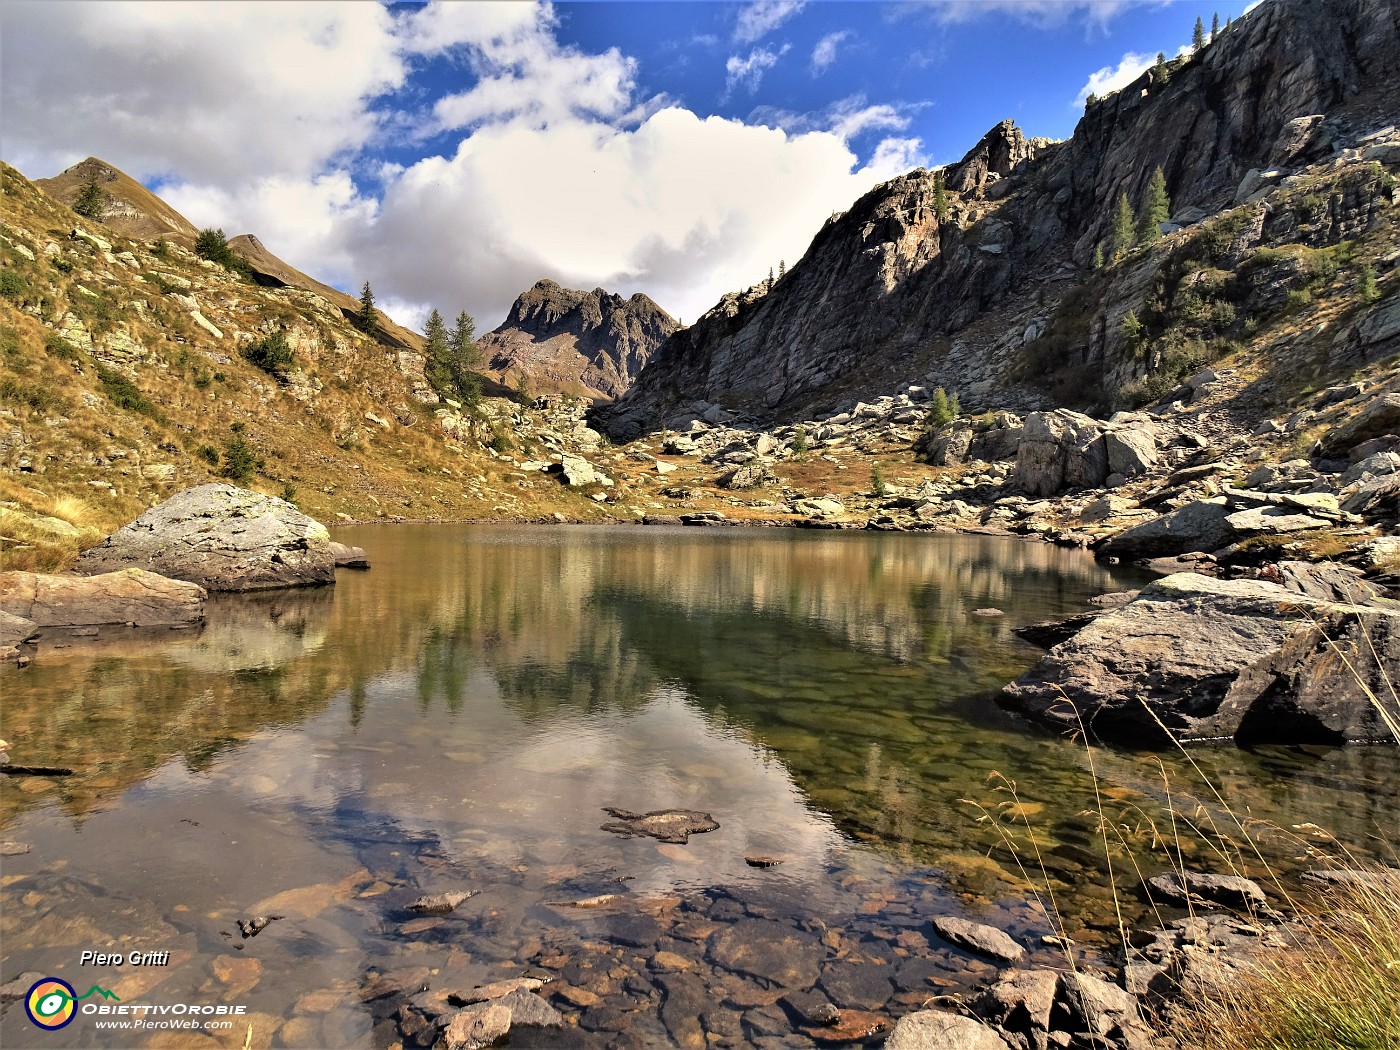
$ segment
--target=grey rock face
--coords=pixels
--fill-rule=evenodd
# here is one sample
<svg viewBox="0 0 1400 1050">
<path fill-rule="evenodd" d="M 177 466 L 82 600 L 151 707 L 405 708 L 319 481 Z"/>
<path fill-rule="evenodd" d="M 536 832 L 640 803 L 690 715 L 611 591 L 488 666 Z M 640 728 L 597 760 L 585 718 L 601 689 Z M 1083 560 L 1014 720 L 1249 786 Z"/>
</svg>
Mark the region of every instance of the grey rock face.
<svg viewBox="0 0 1400 1050">
<path fill-rule="evenodd" d="M 35 625 L 59 627 L 133 623 L 138 626 L 185 626 L 200 623 L 204 617 L 205 589 L 196 584 L 173 579 L 141 569 L 131 568 L 89 577 L 72 577 L 19 572 L 0 573 L 0 611 Z"/>
<path fill-rule="evenodd" d="M 1086 728 L 1098 737 L 1140 744 L 1161 742 L 1167 730 L 1179 739 L 1235 739 L 1241 742 L 1380 740 L 1389 737 L 1381 717 L 1366 693 L 1388 698 L 1386 682 L 1400 679 L 1400 612 L 1387 608 L 1319 601 L 1262 580 L 1221 580 L 1179 572 L 1146 586 L 1135 601 L 1102 615 L 1071 639 L 1051 649 L 1033 669 L 1003 691 L 1008 705 L 1049 724 L 1077 729 L 1076 708 Z"/>
<path fill-rule="evenodd" d="M 31 640 L 39 634 L 39 627 L 33 620 L 11 613 L 3 608 L 4 599 L 0 592 L 0 651 L 10 649 Z M 0 582 L 0 587 L 5 586 Z"/>
<path fill-rule="evenodd" d="M 1093 488 L 1102 485 L 1108 473 L 1108 454 L 1102 430 L 1098 422 L 1087 416 L 1066 410 L 1032 413 L 1026 418 L 1024 434 L 1018 448 L 1015 484 L 1031 496 L 1053 495 L 1070 488 Z"/>
<path fill-rule="evenodd" d="M 677 328 L 677 322 L 648 297 L 638 292 L 629 299 L 598 289 L 588 292 L 564 288 L 551 280 L 542 280 L 517 298 L 503 324 L 477 342 L 491 370 L 508 380 L 527 379 L 536 389 L 567 390 L 582 387 L 611 398 L 623 394 L 654 352 Z"/>
<path fill-rule="evenodd" d="M 1322 453 L 1326 456 L 1340 456 L 1362 442 L 1389 434 L 1400 434 L 1400 393 L 1387 393 L 1376 398 L 1354 417 L 1336 427 L 1325 436 L 1322 443 Z"/>
<path fill-rule="evenodd" d="M 189 489 L 154 507 L 78 558 L 77 571 L 90 575 L 131 567 L 143 568 L 177 580 L 192 581 L 212 591 L 246 591 L 333 583 L 335 564 L 327 529 L 285 501 L 225 484 L 210 484 Z"/>
<path fill-rule="evenodd" d="M 1045 312 L 1031 300 L 1033 289 L 1059 268 L 1086 268 L 1107 236 L 1117 195 L 1140 199 L 1156 166 L 1163 167 L 1176 213 L 1212 214 L 1230 203 L 1247 171 L 1275 171 L 1280 154 L 1302 163 L 1327 149 L 1299 119 L 1365 100 L 1393 112 L 1392 89 L 1384 75 L 1400 44 L 1389 0 L 1289 0 L 1253 10 L 1163 84 L 1149 72 L 1088 108 L 1070 140 L 1052 145 L 1029 142 L 1012 126 L 998 124 L 947 176 L 946 220 L 939 216 L 933 172 L 915 171 L 877 187 L 818 230 L 806 255 L 769 291 L 730 294 L 694 325 L 668 338 L 606 421 L 627 424 L 622 438 L 659 425 L 677 404 L 701 397 L 774 419 L 793 419 L 806 408 L 879 389 L 876 378 L 929 374 L 928 385 L 966 388 L 984 382 L 1006 393 L 1008 359 L 990 335 L 968 335 L 978 344 L 959 346 L 960 337 L 993 312 L 1024 308 L 1014 327 L 1018 343 L 1031 316 Z M 1105 353 L 1106 339 L 1068 349 L 1060 365 L 1082 366 L 1104 375 L 1122 360 Z M 994 392 L 986 404 L 1012 404 Z M 990 198 L 1000 198 L 995 215 L 987 214 Z"/>
</svg>

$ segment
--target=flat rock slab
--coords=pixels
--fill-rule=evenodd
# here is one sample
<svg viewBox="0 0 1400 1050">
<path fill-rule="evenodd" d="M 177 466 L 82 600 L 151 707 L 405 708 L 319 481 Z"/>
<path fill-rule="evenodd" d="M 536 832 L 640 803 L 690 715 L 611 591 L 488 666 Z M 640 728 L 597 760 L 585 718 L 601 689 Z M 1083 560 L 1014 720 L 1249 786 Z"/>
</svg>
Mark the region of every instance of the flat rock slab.
<svg viewBox="0 0 1400 1050">
<path fill-rule="evenodd" d="M 370 564 L 367 553 L 360 547 L 343 544 L 336 541 L 331 541 L 330 546 L 334 561 L 335 567 L 366 570 L 370 568 Z"/>
<path fill-rule="evenodd" d="M 211 484 L 189 489 L 156 506 L 80 556 L 76 567 L 81 574 L 92 575 L 134 566 L 200 584 L 212 591 L 246 591 L 334 583 L 335 559 L 327 529 L 285 501 L 226 484 Z"/>
<path fill-rule="evenodd" d="M 1008 1050 L 1009 1044 L 990 1028 L 973 1019 L 941 1011 L 923 1010 L 901 1017 L 884 1044 L 885 1050 Z"/>
<path fill-rule="evenodd" d="M 1257 883 L 1239 876 L 1228 876 L 1172 871 L 1149 879 L 1146 885 L 1154 899 L 1176 905 L 1217 906 L 1233 908 L 1261 908 L 1267 906 L 1267 898 Z"/>
<path fill-rule="evenodd" d="M 33 639 L 40 633 L 38 625 L 32 620 L 6 611 L 4 607 L 4 595 L 0 592 L 0 649 L 18 646 Z M 3 578 L 0 578 L 0 588 L 4 587 Z"/>
<path fill-rule="evenodd" d="M 1003 931 L 990 926 L 955 917 L 939 917 L 932 920 L 933 927 L 939 936 L 965 950 L 1005 963 L 1015 963 L 1025 955 L 1025 949 Z"/>
<path fill-rule="evenodd" d="M 130 623 L 140 627 L 161 626 L 190 626 L 203 622 L 206 590 L 200 585 L 173 579 L 137 567 L 91 576 L 70 576 L 15 572 L 0 573 L 0 611 L 43 627 L 67 627 Z"/>
<path fill-rule="evenodd" d="M 786 988 L 809 988 L 818 980 L 819 966 L 824 950 L 816 939 L 809 935 L 779 923 L 756 919 L 741 919 L 713 935 L 707 953 L 712 962 L 730 972 L 758 977 Z"/>
<path fill-rule="evenodd" d="M 661 810 L 641 813 L 609 807 L 604 811 L 617 819 L 601 826 L 602 830 L 630 837 L 651 837 L 667 843 L 686 844 L 690 835 L 716 830 L 721 826 L 707 813 L 688 810 Z"/>
<path fill-rule="evenodd" d="M 1389 739 L 1389 734 L 1370 696 L 1390 696 L 1388 683 L 1400 680 L 1400 613 L 1390 606 L 1345 604 L 1317 599 L 1265 580 L 1221 580 L 1190 573 L 1178 573 L 1150 583 L 1134 601 L 1100 616 L 1075 636 L 1051 649 L 1033 668 L 1002 692 L 1008 705 L 1048 724 L 1075 731 L 1082 726 L 1098 738 L 1140 745 L 1161 745 L 1169 733 L 1179 739 L 1233 739 L 1239 742 L 1312 743 Z"/>
<path fill-rule="evenodd" d="M 517 991 L 533 992 L 542 987 L 544 983 L 541 979 L 523 977 L 494 982 L 462 992 L 450 992 L 447 999 L 456 1006 L 466 1006 L 495 999 L 499 999 Z"/>
</svg>

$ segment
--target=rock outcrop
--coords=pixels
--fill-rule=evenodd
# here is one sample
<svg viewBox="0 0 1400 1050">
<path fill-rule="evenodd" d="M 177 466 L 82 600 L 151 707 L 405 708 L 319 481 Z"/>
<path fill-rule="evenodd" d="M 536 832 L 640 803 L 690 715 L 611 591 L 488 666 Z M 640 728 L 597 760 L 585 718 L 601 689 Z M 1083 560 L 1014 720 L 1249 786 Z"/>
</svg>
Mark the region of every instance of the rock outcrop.
<svg viewBox="0 0 1400 1050">
<path fill-rule="evenodd" d="M 1006 703 L 1040 721 L 1072 730 L 1082 727 L 1099 738 L 1140 745 L 1164 742 L 1168 733 L 1180 740 L 1234 739 L 1238 742 L 1306 742 L 1390 739 L 1379 704 L 1395 708 L 1387 683 L 1400 680 L 1400 610 L 1391 604 L 1357 605 L 1319 599 L 1264 580 L 1223 580 L 1179 572 L 1147 585 L 1134 600 L 1095 619 L 1075 636 L 1051 649 L 1033 668 L 1003 691 Z M 1388 710 L 1392 722 L 1400 711 Z"/>
<path fill-rule="evenodd" d="M 188 580 L 214 591 L 248 591 L 334 583 L 335 558 L 327 529 L 285 501 L 225 484 L 208 484 L 184 491 L 148 511 L 78 558 L 77 571 L 91 575 L 129 567 L 144 568 L 178 580 Z"/>
<path fill-rule="evenodd" d="M 0 573 L 0 613 L 7 614 L 8 623 L 19 617 L 34 627 L 72 627 L 127 623 L 138 627 L 195 625 L 204 619 L 205 588 L 136 567 L 85 577 L 17 572 Z"/>
<path fill-rule="evenodd" d="M 1070 140 L 1054 144 L 1030 142 L 1012 124 L 999 124 L 940 183 L 938 173 L 917 170 L 877 187 L 818 230 L 806 254 L 773 287 L 728 295 L 693 326 L 666 341 L 626 396 L 599 415 L 609 433 L 622 440 L 661 426 L 678 405 L 695 398 L 742 409 L 765 421 L 789 421 L 850 396 L 865 397 L 912 380 L 959 390 L 965 409 L 1044 407 L 1014 376 L 1038 383 L 1056 374 L 1075 379 L 1068 392 L 1081 398 L 1092 384 L 1111 394 L 1145 373 L 1120 331 L 1125 313 L 1148 295 L 1150 274 L 1125 267 L 1109 295 L 1085 291 L 1096 250 L 1108 240 L 1113 203 L 1123 194 L 1140 202 L 1156 167 L 1162 168 L 1177 215 L 1196 221 L 1234 204 L 1241 182 L 1253 171 L 1259 186 L 1247 199 L 1273 191 L 1296 166 L 1329 157 L 1334 142 L 1354 141 L 1395 111 L 1397 88 L 1388 71 L 1400 51 L 1395 6 L 1385 0 L 1282 0 L 1255 8 L 1164 79 L 1149 71 L 1122 89 L 1090 104 Z M 1344 193 L 1337 221 L 1316 232 L 1317 243 L 1335 244 L 1347 227 L 1364 228 L 1386 201 L 1362 193 L 1350 206 Z M 1297 242 L 1297 216 L 1277 215 L 1241 232 L 1244 249 L 1278 236 Z M 1271 278 L 1266 293 L 1281 301 L 1290 288 Z M 1023 346 L 1044 351 L 1027 359 Z"/>
<path fill-rule="evenodd" d="M 559 392 L 613 398 L 625 392 L 659 345 L 678 328 L 677 323 L 649 297 L 638 292 L 627 299 L 599 288 L 589 292 L 564 288 L 552 280 L 542 280 L 517 298 L 503 324 L 477 341 L 491 374 L 510 385 L 528 387 L 537 393 Z"/>
</svg>

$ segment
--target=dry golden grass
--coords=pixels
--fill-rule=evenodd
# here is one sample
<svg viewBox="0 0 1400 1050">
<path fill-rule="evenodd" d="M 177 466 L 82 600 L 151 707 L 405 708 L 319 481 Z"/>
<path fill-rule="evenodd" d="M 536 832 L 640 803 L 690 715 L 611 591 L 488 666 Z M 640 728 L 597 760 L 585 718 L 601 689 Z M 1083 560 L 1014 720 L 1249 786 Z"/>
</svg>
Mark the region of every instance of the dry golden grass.
<svg viewBox="0 0 1400 1050">
<path fill-rule="evenodd" d="M 1247 974 L 1223 987 L 1213 985 L 1169 1011 L 1165 1027 L 1185 1046 L 1211 1050 L 1394 1050 L 1400 1046 L 1400 874 L 1372 868 L 1369 881 L 1335 887 L 1299 917 L 1292 947 L 1261 955 Z"/>
</svg>

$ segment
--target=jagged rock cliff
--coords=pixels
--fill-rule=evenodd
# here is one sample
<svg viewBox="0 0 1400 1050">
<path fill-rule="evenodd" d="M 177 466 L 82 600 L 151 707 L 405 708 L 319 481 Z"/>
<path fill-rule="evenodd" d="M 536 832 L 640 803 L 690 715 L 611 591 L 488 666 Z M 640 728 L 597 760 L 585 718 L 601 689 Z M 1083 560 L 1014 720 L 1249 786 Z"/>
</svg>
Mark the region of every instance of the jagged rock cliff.
<svg viewBox="0 0 1400 1050">
<path fill-rule="evenodd" d="M 678 328 L 676 321 L 644 294 L 638 293 L 627 299 L 599 288 L 589 292 L 567 289 L 546 278 L 518 297 L 503 324 L 478 341 L 490 372 L 509 385 L 525 384 L 537 393 L 562 392 L 612 398 L 625 392 L 659 345 Z"/>
<path fill-rule="evenodd" d="M 962 390 L 964 406 L 1045 407 L 1071 398 L 1027 372 L 1022 347 L 1046 336 L 1058 318 L 1060 331 L 1051 367 L 1091 368 L 1113 388 L 1141 378 L 1149 367 L 1104 356 L 1115 349 L 1105 330 L 1143 297 L 1156 274 L 1141 267 L 1115 285 L 1120 300 L 1082 295 L 1096 252 L 1108 240 L 1113 205 L 1121 193 L 1140 203 L 1155 168 L 1164 170 L 1175 217 L 1189 224 L 1269 189 L 1302 165 L 1327 158 L 1396 118 L 1399 90 L 1389 71 L 1400 56 L 1400 6 L 1393 0 L 1271 0 L 1244 17 L 1198 54 L 1172 64 L 1167 79 L 1150 71 L 1122 90 L 1090 105 L 1070 141 L 1027 140 L 1010 121 L 999 125 L 945 175 L 941 209 L 936 175 L 920 169 L 876 188 L 819 231 L 804 257 L 765 295 L 727 296 L 697 323 L 662 346 L 626 397 L 600 415 L 612 435 L 624 438 L 656 426 L 687 402 L 705 400 L 767 420 L 791 419 L 850 397 L 871 395 L 919 378 Z"/>
</svg>

